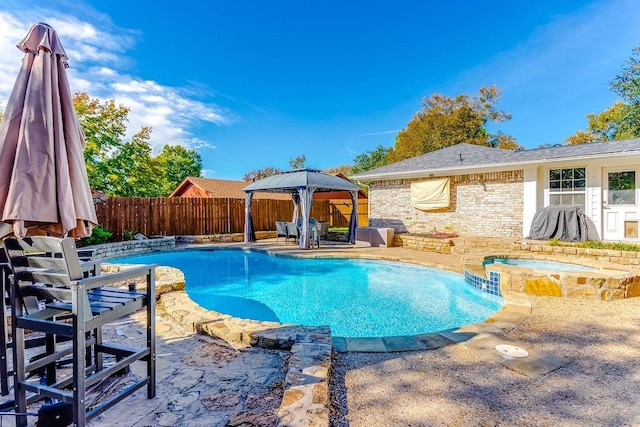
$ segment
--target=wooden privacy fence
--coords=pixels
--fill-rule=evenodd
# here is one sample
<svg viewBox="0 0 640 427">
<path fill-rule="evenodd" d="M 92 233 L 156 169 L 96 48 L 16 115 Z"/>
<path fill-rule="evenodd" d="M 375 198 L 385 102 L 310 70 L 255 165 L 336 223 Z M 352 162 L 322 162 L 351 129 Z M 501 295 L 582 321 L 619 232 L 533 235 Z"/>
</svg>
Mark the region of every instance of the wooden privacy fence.
<svg viewBox="0 0 640 427">
<path fill-rule="evenodd" d="M 203 235 L 239 233 L 244 231 L 245 199 L 221 198 L 124 198 L 116 197 L 108 199 L 104 202 L 96 204 L 96 212 L 99 224 L 113 233 L 113 239 L 121 240 L 125 232 L 138 232 L 147 236 L 158 235 Z M 252 214 L 255 231 L 275 230 L 275 221 L 290 221 L 293 214 L 293 202 L 285 200 L 256 199 L 252 200 Z M 350 207 L 348 213 L 344 214 L 345 207 L 336 208 L 333 200 L 314 200 L 312 207 L 311 216 L 321 221 L 331 222 L 332 226 L 348 226 Z M 362 218 L 362 212 L 359 204 L 359 213 Z"/>
<path fill-rule="evenodd" d="M 334 227 L 348 227 L 350 219 L 352 204 L 351 200 L 341 199 L 332 199 L 329 206 L 331 213 L 331 225 Z M 358 204 L 357 208 L 358 216 L 358 226 L 368 226 L 368 199 L 358 199 Z M 314 200 L 313 205 L 317 202 Z"/>
</svg>

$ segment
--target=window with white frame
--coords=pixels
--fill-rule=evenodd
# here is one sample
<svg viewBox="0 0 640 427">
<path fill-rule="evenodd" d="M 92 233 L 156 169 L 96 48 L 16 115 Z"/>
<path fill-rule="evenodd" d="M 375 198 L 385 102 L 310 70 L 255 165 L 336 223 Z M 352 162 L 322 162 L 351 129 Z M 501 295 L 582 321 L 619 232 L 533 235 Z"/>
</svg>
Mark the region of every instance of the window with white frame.
<svg viewBox="0 0 640 427">
<path fill-rule="evenodd" d="M 577 205 L 584 208 L 586 200 L 586 180 L 585 167 L 577 168 L 553 169 L 549 171 L 549 205 Z"/>
</svg>

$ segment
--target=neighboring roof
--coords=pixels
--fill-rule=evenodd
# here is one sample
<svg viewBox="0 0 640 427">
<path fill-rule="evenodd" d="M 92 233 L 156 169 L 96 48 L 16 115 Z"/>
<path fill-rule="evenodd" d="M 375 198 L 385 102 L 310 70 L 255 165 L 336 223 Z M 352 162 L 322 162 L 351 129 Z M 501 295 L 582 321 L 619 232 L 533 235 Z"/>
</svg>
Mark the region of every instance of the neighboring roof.
<svg viewBox="0 0 640 427">
<path fill-rule="evenodd" d="M 243 188 L 248 185 L 246 181 L 237 181 L 214 179 L 195 177 L 187 177 L 173 192 L 169 197 L 179 197 L 186 189 L 192 185 L 197 187 L 206 192 L 211 198 L 227 198 L 244 199 L 245 195 Z M 258 199 L 262 198 L 266 199 L 291 200 L 290 196 L 285 194 L 265 194 L 254 196 Z"/>
<path fill-rule="evenodd" d="M 624 140 L 551 147 L 526 150 L 506 150 L 463 143 L 448 147 L 419 156 L 355 175 L 350 179 L 367 180 L 394 179 L 420 177 L 429 174 L 439 175 L 457 173 L 464 173 L 473 170 L 493 169 L 497 170 L 512 169 L 517 165 L 522 165 L 584 159 L 599 157 L 618 157 L 630 154 L 640 154 L 640 139 Z"/>
<path fill-rule="evenodd" d="M 108 198 L 108 196 L 103 192 L 99 190 L 91 189 L 90 189 L 92 197 L 94 204 L 97 203 L 101 203 L 105 202 Z"/>
<path fill-rule="evenodd" d="M 314 188 L 316 192 L 333 191 L 360 191 L 359 187 L 348 180 L 340 177 L 323 173 L 315 170 L 306 169 L 304 170 L 296 170 L 268 177 L 252 183 L 243 188 L 245 192 L 283 192 L 290 193 L 297 192 L 298 188 Z"/>
</svg>

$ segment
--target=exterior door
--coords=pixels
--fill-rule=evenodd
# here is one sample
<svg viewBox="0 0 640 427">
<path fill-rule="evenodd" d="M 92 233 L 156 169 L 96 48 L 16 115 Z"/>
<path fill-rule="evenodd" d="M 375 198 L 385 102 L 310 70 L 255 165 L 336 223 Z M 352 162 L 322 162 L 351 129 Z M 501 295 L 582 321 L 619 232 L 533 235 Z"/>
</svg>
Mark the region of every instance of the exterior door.
<svg viewBox="0 0 640 427">
<path fill-rule="evenodd" d="M 638 206 L 638 184 L 639 174 L 637 169 L 631 168 L 623 168 L 619 169 L 610 169 L 604 170 L 603 179 L 603 240 L 638 240 L 639 236 L 638 221 L 640 218 Z"/>
</svg>

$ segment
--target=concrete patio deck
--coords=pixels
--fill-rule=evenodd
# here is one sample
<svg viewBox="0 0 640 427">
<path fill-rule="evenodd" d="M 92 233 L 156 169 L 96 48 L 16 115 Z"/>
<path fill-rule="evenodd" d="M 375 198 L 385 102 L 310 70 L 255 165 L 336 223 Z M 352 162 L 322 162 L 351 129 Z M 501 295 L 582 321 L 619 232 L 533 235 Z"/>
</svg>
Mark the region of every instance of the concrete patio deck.
<svg viewBox="0 0 640 427">
<path fill-rule="evenodd" d="M 330 379 L 331 413 L 317 413 L 312 401 L 295 409 L 303 415 L 289 418 L 278 416 L 285 394 L 291 351 L 247 346 L 243 348 L 197 333 L 168 315 L 158 317 L 158 397 L 149 401 L 141 391 L 90 422 L 91 426 L 115 425 L 130 426 L 162 425 L 193 426 L 333 425 L 337 426 L 460 425 L 586 425 L 591 420 L 600 425 L 640 425 L 640 409 L 628 399 L 640 394 L 640 321 L 640 304 L 632 300 L 604 302 L 514 295 L 514 310 L 505 310 L 492 321 L 438 334 L 425 349 L 400 353 L 391 352 L 398 343 L 384 343 L 387 353 L 362 353 L 354 350 L 373 351 L 380 345 L 351 348 L 351 353 L 335 354 Z M 371 248 L 337 244 L 323 245 L 318 249 L 302 252 L 293 245 L 269 240 L 256 243 L 250 247 L 278 253 L 309 257 L 326 256 L 345 256 L 406 261 L 461 272 L 463 256 L 459 253 L 443 254 L 400 248 Z M 115 325 L 107 333 L 121 340 L 140 339 L 127 322 Z M 503 356 L 495 350 L 496 344 L 509 344 L 528 351 L 529 358 Z M 5 425 L 11 425 L 11 418 L 4 418 Z"/>
</svg>

